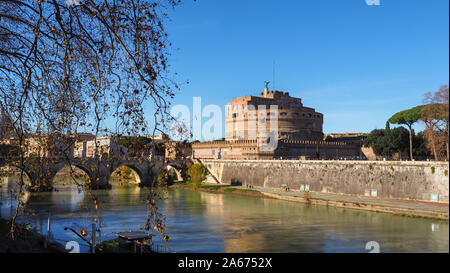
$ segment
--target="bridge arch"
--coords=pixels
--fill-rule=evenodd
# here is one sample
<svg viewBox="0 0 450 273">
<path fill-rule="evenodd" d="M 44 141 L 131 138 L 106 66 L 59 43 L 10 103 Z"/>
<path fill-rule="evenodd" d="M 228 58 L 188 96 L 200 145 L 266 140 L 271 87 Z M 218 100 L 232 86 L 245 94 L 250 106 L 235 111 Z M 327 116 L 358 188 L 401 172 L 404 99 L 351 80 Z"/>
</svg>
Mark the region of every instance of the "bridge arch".
<svg viewBox="0 0 450 273">
<path fill-rule="evenodd" d="M 0 179 L 4 179 L 5 182 L 9 183 L 10 180 L 9 177 L 10 176 L 12 171 L 20 172 L 23 171 L 24 175 L 24 185 L 28 185 L 27 184 L 31 185 L 33 182 L 33 177 L 31 176 L 29 171 L 25 168 L 23 168 L 19 166 L 12 166 L 4 164 L 2 165 L 0 165 L 1 170 L 2 168 L 3 173 L 0 173 Z"/>
<path fill-rule="evenodd" d="M 0 165 L 1 171 L 4 171 L 0 175 L 0 199 L 7 197 L 5 196 L 11 197 L 20 191 L 20 174 L 11 175 L 13 171 L 19 172 L 23 171 L 24 176 L 23 181 L 22 193 L 19 197 L 20 201 L 24 203 L 27 203 L 30 197 L 30 191 L 29 186 L 33 185 L 32 177 L 26 168 L 22 168 L 18 166 L 8 166 L 6 170 L 6 164 Z M 16 176 L 19 175 L 19 177 Z"/>
<path fill-rule="evenodd" d="M 88 179 L 87 184 L 91 184 L 95 182 L 92 171 L 86 166 L 79 164 L 73 163 L 69 165 L 70 164 L 68 164 L 61 163 L 56 165 L 52 171 L 52 175 L 50 179 L 51 183 L 54 184 L 56 183 L 55 179 L 57 175 L 61 173 L 62 171 L 66 169 L 71 171 L 72 167 L 73 168 L 75 173 L 73 173 L 74 177 L 69 177 L 78 180 L 76 174 L 77 171 L 81 171 Z"/>
<path fill-rule="evenodd" d="M 48 166 L 51 174 L 49 181 L 54 184 L 54 179 L 56 175 L 63 169 L 69 167 L 75 167 L 80 170 L 87 175 L 88 179 L 86 186 L 92 189 L 106 189 L 111 187 L 108 182 L 110 175 L 109 169 L 103 164 L 99 164 L 99 162 L 94 160 L 74 160 L 70 162 L 61 161 L 52 165 Z"/>
<path fill-rule="evenodd" d="M 144 181 L 145 177 L 144 176 L 144 172 L 138 167 L 133 164 L 127 163 L 119 163 L 115 168 L 112 173 L 113 174 L 121 170 L 119 169 L 123 166 L 130 168 L 134 174 L 134 175 L 136 179 L 136 184 L 140 184 Z"/>
<path fill-rule="evenodd" d="M 164 170 L 168 170 L 166 171 L 171 172 L 173 171 L 176 175 L 177 177 L 177 182 L 180 182 L 184 180 L 182 176 L 181 171 L 174 165 L 170 165 L 170 164 L 165 166 Z"/>
</svg>

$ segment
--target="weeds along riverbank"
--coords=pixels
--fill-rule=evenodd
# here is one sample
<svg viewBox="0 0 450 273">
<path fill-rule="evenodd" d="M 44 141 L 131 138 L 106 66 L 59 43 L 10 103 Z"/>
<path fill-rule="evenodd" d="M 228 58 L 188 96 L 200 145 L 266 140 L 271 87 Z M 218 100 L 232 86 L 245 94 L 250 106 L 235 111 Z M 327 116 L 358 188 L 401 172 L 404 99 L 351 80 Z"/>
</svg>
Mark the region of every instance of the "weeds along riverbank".
<svg viewBox="0 0 450 273">
<path fill-rule="evenodd" d="M 39 234 L 35 231 L 26 226 L 15 224 L 15 238 L 13 241 L 10 236 L 10 229 L 11 225 L 10 221 L 0 218 L 0 253 L 63 253 L 67 252 L 63 246 L 58 243 L 52 242 L 48 244 L 47 248 L 44 247 L 45 237 Z"/>
</svg>

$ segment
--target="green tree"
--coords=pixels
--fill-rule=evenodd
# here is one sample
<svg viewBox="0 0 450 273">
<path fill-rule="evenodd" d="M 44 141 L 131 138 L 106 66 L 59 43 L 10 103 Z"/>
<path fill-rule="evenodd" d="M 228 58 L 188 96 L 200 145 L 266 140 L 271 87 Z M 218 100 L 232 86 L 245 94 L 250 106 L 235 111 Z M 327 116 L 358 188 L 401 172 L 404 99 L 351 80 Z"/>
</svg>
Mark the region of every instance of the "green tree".
<svg viewBox="0 0 450 273">
<path fill-rule="evenodd" d="M 394 153 L 398 153 L 402 159 L 402 155 L 408 154 L 409 138 L 409 131 L 402 127 L 396 127 L 398 128 L 391 129 L 387 132 L 386 136 L 388 145 L 392 156 Z M 414 131 L 413 134 L 414 136 Z"/>
<path fill-rule="evenodd" d="M 177 174 L 172 171 L 167 170 L 163 170 L 158 176 L 157 178 L 158 186 L 168 186 L 172 185 L 177 178 Z"/>
<path fill-rule="evenodd" d="M 376 155 L 381 156 L 389 156 L 391 155 L 390 146 L 388 142 L 388 140 L 386 136 L 386 130 L 380 129 L 376 129 L 370 132 L 370 133 L 364 141 L 363 143 L 365 147 L 371 147 Z"/>
<path fill-rule="evenodd" d="M 423 158 L 432 156 L 431 155 L 429 148 L 428 150 L 426 139 L 424 133 L 425 132 L 420 132 L 414 136 L 414 156 L 417 156 Z"/>
<path fill-rule="evenodd" d="M 204 165 L 200 164 L 192 164 L 187 171 L 188 181 L 194 185 L 194 187 L 198 187 L 206 178 L 206 172 L 207 174 L 206 168 Z"/>
<path fill-rule="evenodd" d="M 389 123 L 394 124 L 405 125 L 408 127 L 409 131 L 409 145 L 410 159 L 413 160 L 413 134 L 412 125 L 418 121 L 421 117 L 421 111 L 423 107 L 424 106 L 416 106 L 416 107 L 396 113 L 388 120 Z"/>
<path fill-rule="evenodd" d="M 391 129 L 387 125 L 385 129 L 376 129 L 371 132 L 364 141 L 364 147 L 371 147 L 376 155 L 385 157 L 390 158 L 397 152 L 401 158 L 403 154 L 408 154 L 409 146 L 409 134 L 408 130 L 403 127 L 399 127 Z M 413 130 L 414 148 L 413 155 L 423 157 L 429 156 L 429 153 L 424 139 L 423 132 L 418 133 L 420 134 L 415 135 Z"/>
</svg>

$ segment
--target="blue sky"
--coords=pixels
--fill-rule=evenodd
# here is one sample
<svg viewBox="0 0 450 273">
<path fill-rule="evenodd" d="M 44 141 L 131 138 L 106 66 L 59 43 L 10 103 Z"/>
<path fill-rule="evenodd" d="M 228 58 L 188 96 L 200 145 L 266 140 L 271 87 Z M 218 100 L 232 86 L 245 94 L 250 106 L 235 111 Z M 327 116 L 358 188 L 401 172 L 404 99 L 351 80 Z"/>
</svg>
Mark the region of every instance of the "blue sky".
<svg viewBox="0 0 450 273">
<path fill-rule="evenodd" d="M 367 6 L 365 0 L 197 0 L 186 0 L 171 13 L 167 28 L 174 49 L 171 59 L 171 70 L 178 73 L 177 79 L 180 83 L 188 79 L 190 84 L 183 84 L 173 103 L 192 107 L 192 96 L 201 96 L 203 105 L 216 104 L 223 107 L 235 97 L 256 95 L 264 89 L 264 80 L 272 81 L 274 60 L 276 68 L 276 89 L 290 92 L 291 96 L 302 98 L 304 105 L 324 114 L 324 132 L 369 132 L 376 128 L 384 128 L 386 120 L 394 113 L 421 104 L 425 92 L 438 90 L 440 86 L 449 83 L 449 0 L 380 0 L 381 6 Z"/>
</svg>

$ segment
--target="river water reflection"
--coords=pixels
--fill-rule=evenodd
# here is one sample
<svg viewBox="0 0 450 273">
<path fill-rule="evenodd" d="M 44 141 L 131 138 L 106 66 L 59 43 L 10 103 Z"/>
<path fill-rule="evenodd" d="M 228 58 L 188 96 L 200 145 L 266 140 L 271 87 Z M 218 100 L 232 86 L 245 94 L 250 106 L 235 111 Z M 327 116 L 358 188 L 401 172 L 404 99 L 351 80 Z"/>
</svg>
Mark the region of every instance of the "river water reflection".
<svg viewBox="0 0 450 273">
<path fill-rule="evenodd" d="M 311 206 L 287 201 L 183 190 L 169 189 L 168 198 L 159 202 L 160 207 L 167 218 L 167 232 L 172 240 L 167 244 L 173 252 L 369 252 L 365 248 L 366 242 L 375 241 L 379 243 L 381 252 L 449 252 L 449 224 L 444 221 L 396 216 L 388 214 L 320 206 Z M 139 225 L 145 225 L 147 211 L 146 206 L 138 201 L 145 199 L 145 190 L 135 187 L 115 187 L 111 190 L 95 191 L 102 203 L 98 216 L 92 208 L 92 199 L 81 192 L 79 194 L 75 187 L 60 187 L 59 192 L 31 194 L 28 208 L 38 213 L 21 220 L 44 234 L 46 233 L 48 211 L 52 216 L 51 230 L 54 236 L 62 242 L 72 240 L 83 242 L 73 234 L 63 229 L 67 226 L 74 227 L 88 226 L 92 218 L 100 219 L 104 224 L 102 231 L 102 239 L 115 238 L 114 232 L 139 229 Z M 3 190 L 0 217 L 10 218 L 11 210 L 7 195 Z M 82 244 L 82 251 L 87 251 L 87 247 Z"/>
</svg>

